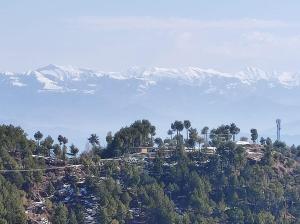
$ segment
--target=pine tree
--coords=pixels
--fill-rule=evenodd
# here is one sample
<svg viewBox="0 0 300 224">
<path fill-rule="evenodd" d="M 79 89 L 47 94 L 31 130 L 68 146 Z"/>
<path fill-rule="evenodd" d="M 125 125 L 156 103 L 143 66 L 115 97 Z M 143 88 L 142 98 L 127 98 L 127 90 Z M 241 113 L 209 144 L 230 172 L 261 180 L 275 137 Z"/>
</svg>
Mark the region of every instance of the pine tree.
<svg viewBox="0 0 300 224">
<path fill-rule="evenodd" d="M 71 210 L 68 220 L 68 224 L 78 224 L 76 216 L 73 210 Z"/>
<path fill-rule="evenodd" d="M 68 218 L 67 219 L 68 215 L 68 211 L 66 207 L 66 206 L 61 203 L 59 203 L 56 207 L 53 214 L 52 219 L 52 223 L 55 224 L 67 224 Z"/>
<path fill-rule="evenodd" d="M 251 139 L 253 142 L 254 143 L 255 143 L 258 137 L 258 134 L 257 129 L 252 129 L 250 130 L 251 134 Z"/>
<path fill-rule="evenodd" d="M 184 123 L 184 127 L 186 130 L 186 140 L 190 139 L 189 138 L 189 130 L 191 126 L 191 122 L 188 120 L 184 120 L 183 125 Z"/>
</svg>

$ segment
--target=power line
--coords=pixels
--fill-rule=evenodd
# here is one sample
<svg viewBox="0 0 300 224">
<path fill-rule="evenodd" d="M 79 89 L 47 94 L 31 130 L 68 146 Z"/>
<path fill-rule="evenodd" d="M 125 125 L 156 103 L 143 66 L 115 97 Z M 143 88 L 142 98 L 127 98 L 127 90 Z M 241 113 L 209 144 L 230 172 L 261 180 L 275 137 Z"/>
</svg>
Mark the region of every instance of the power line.
<svg viewBox="0 0 300 224">
<path fill-rule="evenodd" d="M 76 165 L 72 165 L 60 166 L 44 168 L 28 169 L 4 169 L 0 170 L 0 173 L 20 172 L 31 172 L 42 171 L 53 170 L 57 170 L 69 168 L 75 168 L 84 166 L 86 165 L 80 164 Z M 118 161 L 122 159 L 118 158 L 111 158 L 109 159 L 101 159 L 100 162 L 111 161 Z M 101 164 L 95 164 L 91 166 L 101 166 Z M 88 164 L 87 166 L 89 166 Z"/>
<path fill-rule="evenodd" d="M 82 167 L 83 165 L 81 164 L 79 165 L 70 165 L 58 167 L 41 168 L 31 169 L 20 169 L 0 170 L 0 173 L 18 172 L 34 172 L 39 171 L 56 170 L 70 168 Z"/>
</svg>

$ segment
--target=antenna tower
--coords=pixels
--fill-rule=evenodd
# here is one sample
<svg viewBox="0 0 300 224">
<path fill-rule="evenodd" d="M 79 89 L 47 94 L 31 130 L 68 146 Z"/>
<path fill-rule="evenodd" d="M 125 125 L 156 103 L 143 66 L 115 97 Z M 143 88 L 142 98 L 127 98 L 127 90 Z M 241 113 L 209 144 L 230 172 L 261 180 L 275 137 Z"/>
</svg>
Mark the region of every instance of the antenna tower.
<svg viewBox="0 0 300 224">
<path fill-rule="evenodd" d="M 281 125 L 281 120 L 279 119 L 276 120 L 277 128 L 277 140 L 280 141 L 280 137 Z"/>
</svg>

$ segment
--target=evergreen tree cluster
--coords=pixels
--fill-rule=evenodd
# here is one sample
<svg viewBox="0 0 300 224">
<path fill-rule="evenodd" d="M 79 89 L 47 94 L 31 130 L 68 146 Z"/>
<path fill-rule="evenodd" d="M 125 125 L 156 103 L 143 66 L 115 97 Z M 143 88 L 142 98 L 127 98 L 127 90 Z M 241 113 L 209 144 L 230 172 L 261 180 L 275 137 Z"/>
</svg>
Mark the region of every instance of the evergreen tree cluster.
<svg viewBox="0 0 300 224">
<path fill-rule="evenodd" d="M 277 141 L 273 142 L 270 138 L 261 138 L 258 142 L 258 131 L 254 128 L 249 131 L 252 147 L 263 155 L 259 160 L 249 159 L 247 146 L 237 145 L 235 141 L 240 130 L 234 123 L 211 129 L 204 127 L 199 133 L 188 120 L 172 122 L 167 138 L 155 137 L 155 127 L 147 120 L 138 120 L 128 127 L 122 128 L 114 134 L 108 133 L 106 138 L 107 146 L 101 148 L 99 138 L 95 133 L 88 138 L 91 148 L 77 156 L 79 149 L 72 144 L 68 145 L 68 139 L 62 135 L 58 135 L 57 142 L 50 136 L 45 137 L 40 131 L 36 133 L 33 140 L 29 139 L 21 128 L 10 125 L 0 125 L 0 205 L 0 223 L 28 223 L 30 219 L 26 216 L 25 209 L 30 198 L 34 197 L 34 188 L 47 174 L 43 170 L 50 166 L 43 159 L 49 157 L 56 161 L 62 161 L 61 166 L 68 164 L 80 164 L 85 175 L 85 185 L 86 191 L 95 196 L 95 208 L 97 223 L 130 223 L 134 220 L 138 222 L 167 224 L 210 223 L 245 223 L 249 224 L 282 223 L 300 223 L 300 146 L 288 146 L 283 142 Z M 57 196 L 48 199 L 47 214 L 53 224 L 84 223 L 84 205 L 77 203 L 66 203 Z M 131 162 L 125 159 L 138 147 L 153 147 L 157 153 L 154 159 L 148 159 L 141 162 Z M 45 191 L 49 195 L 54 195 L 61 180 L 56 180 L 56 172 L 52 171 L 51 180 L 47 185 Z M 75 180 L 69 180 L 74 192 L 78 191 Z M 207 146 L 215 147 L 215 153 L 206 153 Z M 164 151 L 174 151 L 170 157 L 165 156 Z M 64 179 L 72 179 L 66 170 Z M 104 158 L 117 158 L 110 160 L 101 160 Z M 28 172 L 20 172 L 16 170 L 28 170 Z"/>
</svg>

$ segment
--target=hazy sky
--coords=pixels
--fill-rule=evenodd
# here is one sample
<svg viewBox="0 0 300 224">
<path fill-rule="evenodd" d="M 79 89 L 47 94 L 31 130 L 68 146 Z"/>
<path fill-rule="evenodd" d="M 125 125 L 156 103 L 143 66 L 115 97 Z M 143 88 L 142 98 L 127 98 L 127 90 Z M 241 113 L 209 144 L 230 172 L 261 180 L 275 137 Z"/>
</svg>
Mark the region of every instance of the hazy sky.
<svg viewBox="0 0 300 224">
<path fill-rule="evenodd" d="M 172 67 L 195 66 L 219 69 L 225 71 L 235 71 L 248 66 L 254 66 L 269 70 L 275 70 L 300 71 L 300 12 L 300 0 L 217 0 L 121 0 L 117 1 L 85 0 L 0 0 L 0 70 L 21 71 L 32 69 L 52 63 L 62 65 L 72 65 L 80 67 L 88 67 L 103 70 L 120 71 L 132 66 L 155 66 Z"/>
</svg>

